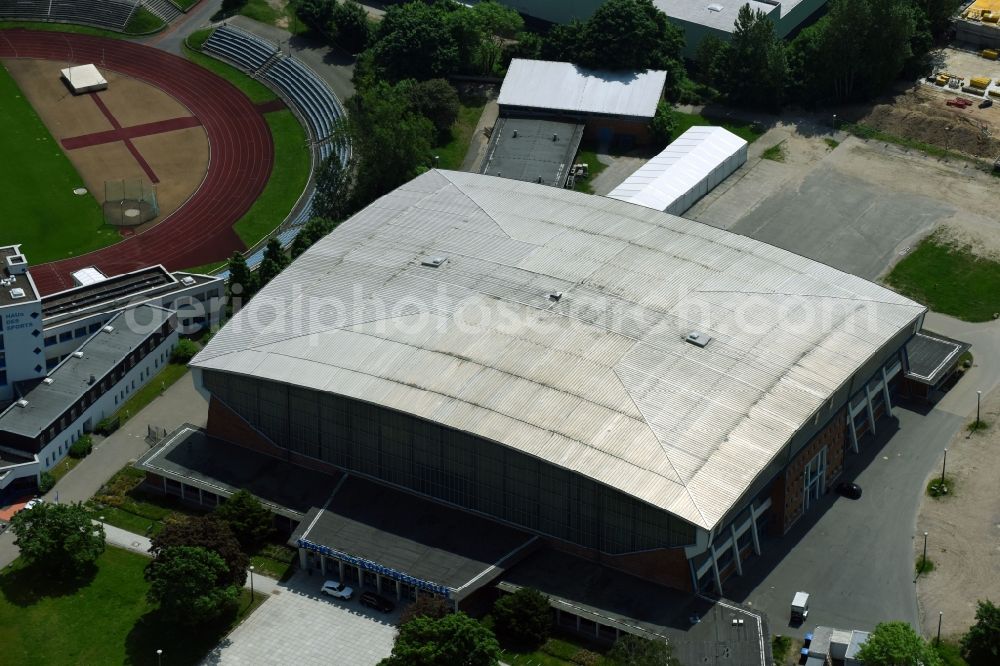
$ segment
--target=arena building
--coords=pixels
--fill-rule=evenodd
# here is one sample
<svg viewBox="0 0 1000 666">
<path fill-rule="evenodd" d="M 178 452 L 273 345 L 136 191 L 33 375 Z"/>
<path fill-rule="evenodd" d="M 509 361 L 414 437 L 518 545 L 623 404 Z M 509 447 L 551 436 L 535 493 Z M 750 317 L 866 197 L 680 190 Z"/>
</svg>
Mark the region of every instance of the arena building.
<svg viewBox="0 0 1000 666">
<path fill-rule="evenodd" d="M 621 201 L 495 177 L 434 170 L 374 202 L 316 244 L 252 299 L 191 362 L 197 384 L 210 395 L 208 435 L 291 465 L 330 474 L 328 500 L 305 513 L 293 536 L 304 564 L 339 568 L 349 580 L 398 581 L 460 601 L 469 569 L 420 567 L 385 545 L 403 538 L 387 514 L 414 510 L 475 524 L 455 530 L 477 544 L 502 524 L 504 537 L 473 559 L 485 564 L 468 584 L 499 576 L 529 550 L 548 549 L 677 590 L 723 589 L 726 576 L 740 574 L 769 534 L 782 534 L 812 506 L 840 474 L 846 454 L 858 451 L 886 413 L 906 362 L 904 345 L 922 326 L 924 307 L 868 281 L 749 238 Z M 449 550 L 428 532 L 403 539 L 434 551 Z M 179 465 L 161 469 L 175 487 L 189 474 Z"/>
</svg>

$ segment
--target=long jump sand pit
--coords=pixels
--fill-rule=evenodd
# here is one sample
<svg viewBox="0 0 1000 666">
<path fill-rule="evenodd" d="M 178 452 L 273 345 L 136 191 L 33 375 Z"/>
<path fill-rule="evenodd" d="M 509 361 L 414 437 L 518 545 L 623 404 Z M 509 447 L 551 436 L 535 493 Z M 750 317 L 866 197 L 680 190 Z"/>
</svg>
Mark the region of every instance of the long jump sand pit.
<svg viewBox="0 0 1000 666">
<path fill-rule="evenodd" d="M 96 64 L 110 86 L 104 91 L 74 96 L 59 78 L 59 71 L 71 63 L 50 60 L 6 59 L 4 64 L 79 173 L 85 185 L 101 203 L 105 200 L 105 181 L 143 179 L 146 186 L 155 185 L 160 214 L 156 219 L 134 230 L 140 232 L 157 223 L 182 205 L 199 187 L 207 172 L 209 160 L 209 147 L 206 134 L 199 122 L 184 105 L 155 86 Z"/>
</svg>

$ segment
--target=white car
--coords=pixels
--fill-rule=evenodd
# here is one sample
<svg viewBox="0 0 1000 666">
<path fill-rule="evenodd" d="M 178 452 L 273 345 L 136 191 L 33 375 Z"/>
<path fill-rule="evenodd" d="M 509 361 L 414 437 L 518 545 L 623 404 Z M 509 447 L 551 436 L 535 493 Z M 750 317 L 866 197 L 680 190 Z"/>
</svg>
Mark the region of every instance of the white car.
<svg viewBox="0 0 1000 666">
<path fill-rule="evenodd" d="M 24 506 L 22 510 L 29 510 L 39 505 L 44 503 L 44 499 L 40 498 L 35 498 L 28 501 Z"/>
<path fill-rule="evenodd" d="M 321 593 L 335 598 L 347 600 L 351 598 L 353 594 L 353 589 L 336 580 L 327 580 L 323 585 L 321 589 Z"/>
</svg>

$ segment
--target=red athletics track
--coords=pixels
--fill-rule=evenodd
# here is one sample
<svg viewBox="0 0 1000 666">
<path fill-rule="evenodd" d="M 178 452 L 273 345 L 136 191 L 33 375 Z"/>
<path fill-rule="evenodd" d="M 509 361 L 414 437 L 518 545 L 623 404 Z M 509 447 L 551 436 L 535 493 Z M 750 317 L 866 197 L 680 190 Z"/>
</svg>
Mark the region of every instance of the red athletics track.
<svg viewBox="0 0 1000 666">
<path fill-rule="evenodd" d="M 219 261 L 245 246 L 231 227 L 257 199 L 271 175 L 274 149 L 269 129 L 260 112 L 241 91 L 214 74 L 182 58 L 131 42 L 68 33 L 16 29 L 0 31 L 0 58 L 26 58 L 93 63 L 154 85 L 181 102 L 200 122 L 206 132 L 210 153 L 208 173 L 197 191 L 183 205 L 151 229 L 89 254 L 33 267 L 30 273 L 43 295 L 74 286 L 69 272 L 94 265 L 110 276 L 160 262 L 172 271 Z"/>
</svg>

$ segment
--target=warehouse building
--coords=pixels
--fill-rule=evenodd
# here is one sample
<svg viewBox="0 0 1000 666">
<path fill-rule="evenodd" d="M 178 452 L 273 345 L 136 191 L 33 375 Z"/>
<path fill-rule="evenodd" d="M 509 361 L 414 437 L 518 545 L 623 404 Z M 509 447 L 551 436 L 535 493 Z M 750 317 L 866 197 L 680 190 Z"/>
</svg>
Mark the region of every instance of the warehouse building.
<svg viewBox="0 0 1000 666">
<path fill-rule="evenodd" d="M 681 28 L 685 36 L 684 56 L 693 57 L 701 40 L 710 35 L 726 41 L 731 39 L 738 13 L 741 7 L 748 4 L 752 10 L 761 12 L 774 22 L 776 35 L 786 37 L 826 4 L 826 0 L 742 0 L 735 2 L 724 0 L 653 0 L 653 4 L 667 15 L 671 23 Z M 586 21 L 603 4 L 605 0 L 500 0 L 501 3 L 516 10 L 523 15 L 552 23 L 566 23 L 576 20 Z"/>
<path fill-rule="evenodd" d="M 607 196 L 612 198 L 676 215 L 682 215 L 695 203 L 746 162 L 748 142 L 721 127 L 699 127 L 690 127 L 659 154 L 640 167 Z"/>
<path fill-rule="evenodd" d="M 860 450 L 881 416 L 891 414 L 893 395 L 906 362 L 904 345 L 920 329 L 925 308 L 873 283 L 743 236 L 617 200 L 488 176 L 435 170 L 424 174 L 365 208 L 299 258 L 234 317 L 191 362 L 196 382 L 210 397 L 207 435 L 279 461 L 329 474 L 329 498 L 306 513 L 292 536 L 305 563 L 364 581 L 368 574 L 458 600 L 464 587 L 502 575 L 533 550 L 555 551 L 656 584 L 680 590 L 716 589 L 766 547 L 766 535 L 783 533 L 813 506 L 841 472 L 846 454 Z M 408 554 L 413 543 L 484 567 L 456 563 L 443 572 Z M 402 512 L 418 525 L 435 515 L 452 529 L 409 535 L 385 513 Z M 468 534 L 477 552 L 447 540 L 444 534 Z"/>
</svg>

